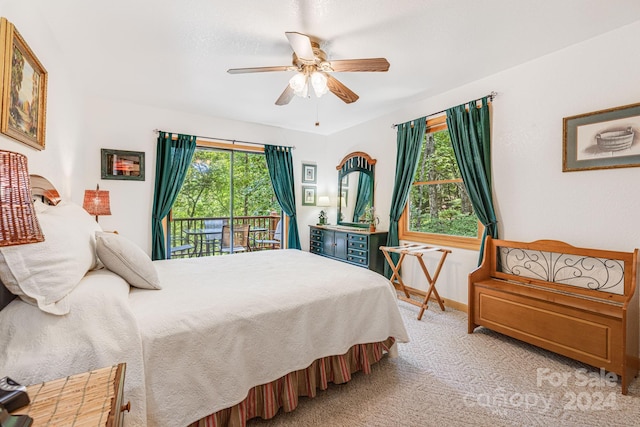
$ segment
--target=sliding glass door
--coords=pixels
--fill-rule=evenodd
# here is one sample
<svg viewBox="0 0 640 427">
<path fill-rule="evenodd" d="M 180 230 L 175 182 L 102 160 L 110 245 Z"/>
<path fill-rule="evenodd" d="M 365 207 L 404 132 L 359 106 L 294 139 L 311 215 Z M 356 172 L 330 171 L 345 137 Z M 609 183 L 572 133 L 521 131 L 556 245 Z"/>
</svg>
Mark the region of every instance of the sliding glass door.
<svg viewBox="0 0 640 427">
<path fill-rule="evenodd" d="M 272 241 L 281 216 L 281 210 L 276 200 L 269 177 L 263 152 L 243 151 L 214 148 L 198 147 L 182 188 L 173 206 L 170 217 L 168 239 L 172 258 L 220 255 L 257 250 L 280 248 L 279 244 L 265 242 Z"/>
</svg>

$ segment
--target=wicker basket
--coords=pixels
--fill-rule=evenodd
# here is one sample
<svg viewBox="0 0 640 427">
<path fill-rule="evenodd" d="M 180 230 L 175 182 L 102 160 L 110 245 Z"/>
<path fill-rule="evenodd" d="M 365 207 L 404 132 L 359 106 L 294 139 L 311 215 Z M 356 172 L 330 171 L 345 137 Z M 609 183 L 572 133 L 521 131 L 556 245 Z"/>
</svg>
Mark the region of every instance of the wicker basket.
<svg viewBox="0 0 640 427">
<path fill-rule="evenodd" d="M 629 148 L 632 144 L 634 137 L 634 132 L 630 126 L 626 130 L 610 131 L 600 133 L 596 135 L 596 139 L 598 148 L 604 151 L 617 151 Z"/>
</svg>

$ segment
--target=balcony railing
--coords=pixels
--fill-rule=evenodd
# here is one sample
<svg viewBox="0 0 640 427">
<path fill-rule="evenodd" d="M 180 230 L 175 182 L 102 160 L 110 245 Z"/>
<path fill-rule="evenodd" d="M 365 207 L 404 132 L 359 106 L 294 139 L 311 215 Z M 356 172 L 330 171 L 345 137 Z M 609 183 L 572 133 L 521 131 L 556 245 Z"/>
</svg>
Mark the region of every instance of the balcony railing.
<svg viewBox="0 0 640 427">
<path fill-rule="evenodd" d="M 214 220 L 221 220 L 228 225 L 230 221 L 230 217 L 203 217 L 199 218 L 172 218 L 170 222 L 170 248 L 171 258 L 186 258 L 219 255 L 223 253 L 220 249 L 220 242 L 214 243 L 207 238 L 207 233 L 197 233 L 197 229 L 206 231 L 205 221 Z M 237 216 L 233 218 L 233 227 L 249 224 L 249 231 L 248 251 L 279 249 L 281 245 L 261 242 L 267 240 L 272 240 L 278 223 L 282 217 L 276 215 L 268 216 Z"/>
</svg>

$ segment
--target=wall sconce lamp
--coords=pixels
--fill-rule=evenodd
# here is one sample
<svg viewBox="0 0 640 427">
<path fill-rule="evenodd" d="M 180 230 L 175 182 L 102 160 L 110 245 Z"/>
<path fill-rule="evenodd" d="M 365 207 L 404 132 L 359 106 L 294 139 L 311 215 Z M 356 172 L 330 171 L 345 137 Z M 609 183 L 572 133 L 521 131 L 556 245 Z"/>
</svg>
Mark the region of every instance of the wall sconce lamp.
<svg viewBox="0 0 640 427">
<path fill-rule="evenodd" d="M 32 196 L 26 156 L 18 153 L 6 151 L 0 151 L 0 246 L 7 246 L 34 243 L 45 241 L 35 213 Z"/>
<path fill-rule="evenodd" d="M 99 185 L 97 185 L 95 190 L 85 190 L 83 204 L 83 208 L 92 215 L 95 215 L 96 221 L 98 223 L 98 216 L 111 215 L 110 204 L 109 191 L 105 190 L 99 190 Z"/>
</svg>

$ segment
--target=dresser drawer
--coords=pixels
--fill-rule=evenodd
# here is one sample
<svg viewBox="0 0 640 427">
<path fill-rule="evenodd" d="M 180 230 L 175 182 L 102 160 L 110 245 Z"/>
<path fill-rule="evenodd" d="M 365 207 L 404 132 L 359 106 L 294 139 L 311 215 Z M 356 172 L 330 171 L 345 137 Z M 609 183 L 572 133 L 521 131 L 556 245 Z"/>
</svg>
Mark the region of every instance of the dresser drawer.
<svg viewBox="0 0 640 427">
<path fill-rule="evenodd" d="M 384 260 L 381 252 L 378 248 L 386 243 L 387 237 L 387 232 L 368 232 L 367 230 L 357 231 L 336 229 L 336 227 L 311 225 L 309 235 L 309 252 L 336 260 L 370 269 L 380 274 L 384 274 Z"/>
<path fill-rule="evenodd" d="M 316 241 L 312 240 L 311 242 L 310 240 L 310 252 L 319 254 L 323 253 L 322 246 L 322 242 L 320 241 Z"/>
<path fill-rule="evenodd" d="M 365 267 L 369 266 L 368 265 L 367 259 L 359 256 L 349 255 L 347 255 L 347 261 L 351 263 Z"/>
<path fill-rule="evenodd" d="M 351 249 L 368 250 L 368 243 L 365 239 L 365 241 L 355 240 L 349 240 L 348 243 L 348 248 Z"/>
<path fill-rule="evenodd" d="M 365 247 L 364 251 L 363 249 L 351 248 L 350 246 L 347 251 L 348 255 L 351 256 L 358 257 L 366 259 L 368 255 L 368 251 Z"/>
<path fill-rule="evenodd" d="M 348 234 L 348 238 L 349 242 L 358 243 L 362 243 L 366 246 L 368 243 L 368 236 L 364 234 L 350 234 L 352 233 Z"/>
</svg>

